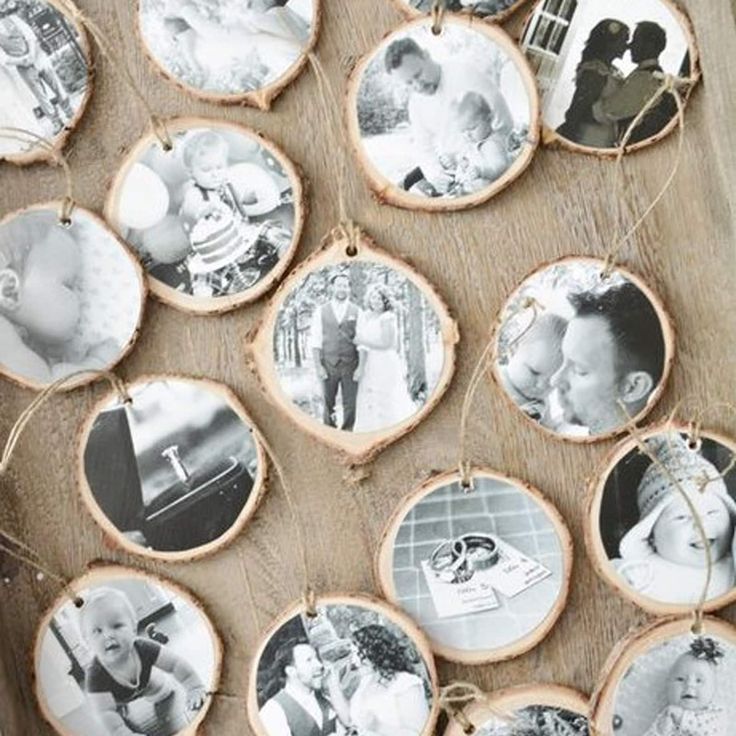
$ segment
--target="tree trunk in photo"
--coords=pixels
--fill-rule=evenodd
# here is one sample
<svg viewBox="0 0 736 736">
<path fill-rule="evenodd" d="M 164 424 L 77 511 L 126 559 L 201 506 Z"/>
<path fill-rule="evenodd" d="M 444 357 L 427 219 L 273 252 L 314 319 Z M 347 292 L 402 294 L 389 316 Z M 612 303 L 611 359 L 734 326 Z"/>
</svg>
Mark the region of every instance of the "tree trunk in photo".
<svg viewBox="0 0 736 736">
<path fill-rule="evenodd" d="M 299 341 L 298 312 L 294 309 L 291 316 L 291 330 L 293 350 L 294 367 L 298 368 L 301 367 L 302 362 Z"/>
<path fill-rule="evenodd" d="M 424 335 L 424 323 L 423 316 L 424 306 L 422 297 L 418 289 L 408 286 L 409 297 L 408 304 L 409 309 L 407 330 L 409 343 L 408 348 L 409 386 L 411 396 L 415 399 L 426 399 L 427 389 L 426 359 Z"/>
</svg>

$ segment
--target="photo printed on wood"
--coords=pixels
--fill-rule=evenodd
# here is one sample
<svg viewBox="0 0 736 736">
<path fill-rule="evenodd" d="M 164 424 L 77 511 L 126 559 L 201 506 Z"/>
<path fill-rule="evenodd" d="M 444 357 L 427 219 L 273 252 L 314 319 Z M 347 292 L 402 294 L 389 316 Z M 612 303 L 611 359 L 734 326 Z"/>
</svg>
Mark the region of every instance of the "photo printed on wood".
<svg viewBox="0 0 736 736">
<path fill-rule="evenodd" d="M 146 49 L 156 67 L 191 94 L 218 102 L 244 102 L 267 110 L 271 101 L 299 72 L 309 52 L 316 42 L 319 22 L 319 0 L 138 0 L 139 31 Z"/>
<path fill-rule="evenodd" d="M 704 593 L 708 568 L 706 548 L 696 518 L 703 524 L 712 563 L 706 609 L 715 610 L 736 599 L 736 574 L 734 568 L 734 530 L 736 522 L 736 470 L 732 468 L 736 443 L 720 435 L 701 430 L 697 441 L 691 440 L 686 427 L 666 423 L 642 432 L 638 435 L 648 451 L 643 451 L 635 439 L 627 439 L 618 445 L 604 463 L 605 467 L 593 483 L 587 534 L 591 555 L 599 572 L 626 597 L 654 614 L 692 611 Z"/>
<path fill-rule="evenodd" d="M 496 349 L 493 364 L 494 376 L 500 387 L 527 419 L 556 437 L 577 442 L 597 441 L 623 431 L 630 419 L 639 419 L 649 412 L 660 397 L 669 374 L 674 354 L 674 333 L 668 315 L 656 296 L 640 278 L 618 266 L 607 276 L 604 261 L 586 257 L 570 256 L 542 266 L 524 280 L 508 300 L 496 324 Z"/>
<path fill-rule="evenodd" d="M 419 631 L 402 615 L 374 599 L 357 596 L 328 596 L 318 601 L 316 617 L 309 617 L 301 606 L 281 618 L 266 637 L 254 659 L 249 685 L 248 714 L 256 736 L 315 736 L 337 736 L 348 733 L 376 736 L 428 736 L 432 731 L 436 716 L 436 677 L 431 656 Z"/>
<path fill-rule="evenodd" d="M 503 30 L 489 24 L 472 24 L 472 18 L 446 15 L 440 35 L 433 32 L 431 17 L 414 21 L 391 33 L 357 65 L 351 78 L 347 99 L 349 128 L 358 158 L 378 199 L 406 208 L 434 210 L 463 209 L 487 200 L 514 180 L 528 166 L 537 144 L 538 99 L 533 75 L 524 57 Z"/>
<path fill-rule="evenodd" d="M 28 387 L 40 388 L 81 370 L 107 370 L 122 359 L 136 339 L 142 317 L 146 288 L 141 270 L 132 254 L 100 218 L 86 209 L 76 206 L 67 227 L 60 222 L 61 202 L 50 202 L 11 213 L 0 224 L 0 373 Z M 95 379 L 92 375 L 79 377 L 67 384 L 66 389 Z"/>
<path fill-rule="evenodd" d="M 733 694 L 736 689 L 736 629 L 730 624 L 716 618 L 705 618 L 703 633 L 695 634 L 691 631 L 693 619 L 689 616 L 656 623 L 626 641 L 614 652 L 604 670 L 606 674 L 600 689 L 593 697 L 593 720 L 601 736 L 660 736 L 664 735 L 727 736 L 732 733 L 736 710 Z"/>
<path fill-rule="evenodd" d="M 543 123 L 550 139 L 584 152 L 612 153 L 622 143 L 626 131 L 662 84 L 664 73 L 685 79 L 698 76 L 698 55 L 690 21 L 670 0 L 639 0 L 635 3 L 614 3 L 609 0 L 539 0 L 528 21 L 520 43 L 536 73 L 542 99 Z M 628 139 L 628 145 L 639 147 L 658 140 L 675 127 L 677 120 L 677 104 L 671 93 L 666 93 L 648 111 Z"/>
<path fill-rule="evenodd" d="M 477 700 L 462 709 L 464 715 L 473 726 L 475 736 L 589 736 L 588 699 L 577 691 L 557 685 L 539 683 L 512 687 L 488 693 L 482 701 Z M 443 736 L 464 736 L 468 733 L 457 720 L 451 718 Z"/>
<path fill-rule="evenodd" d="M 463 490 L 458 473 L 450 472 L 429 480 L 406 499 L 387 527 L 377 554 L 377 576 L 387 598 L 407 612 L 428 635 L 434 651 L 447 659 L 472 664 L 504 660 L 524 653 L 544 638 L 565 606 L 572 563 L 572 541 L 560 515 L 538 492 L 527 485 L 491 471 L 473 469 L 471 491 Z"/>
<path fill-rule="evenodd" d="M 220 641 L 207 615 L 189 593 L 169 582 L 134 570 L 117 567 L 99 567 L 71 584 L 76 601 L 66 596 L 59 599 L 43 621 L 37 635 L 34 659 L 37 697 L 44 716 L 57 733 L 67 736 L 117 736 L 123 734 L 142 736 L 182 736 L 195 733 L 206 714 L 219 681 L 222 653 Z"/>
<path fill-rule="evenodd" d="M 405 264 L 377 248 L 361 234 L 355 255 L 348 255 L 347 241 L 336 239 L 299 266 L 280 287 L 249 347 L 253 362 L 270 397 L 298 424 L 319 438 L 359 458 L 365 458 L 407 431 L 432 409 L 446 389 L 454 368 L 454 345 L 457 341 L 457 328 L 436 292 L 422 277 Z"/>
<path fill-rule="evenodd" d="M 139 142 L 127 156 L 111 187 L 106 206 L 108 220 L 138 253 L 147 272 L 151 291 L 168 304 L 188 311 L 204 313 L 226 311 L 256 299 L 265 293 L 286 270 L 298 246 L 305 215 L 302 184 L 297 170 L 280 149 L 255 132 L 233 123 L 193 118 L 167 121 L 166 126 L 174 147 L 167 152 L 152 133 Z"/>
<path fill-rule="evenodd" d="M 4 0 L 0 5 L 0 128 L 11 128 L 25 131 L 48 141 L 54 149 L 60 149 L 72 129 L 81 117 L 91 92 L 91 58 L 87 40 L 81 27 L 64 12 L 62 5 L 50 0 Z M 26 163 L 49 157 L 49 152 L 38 146 L 37 142 L 25 143 L 0 134 L 0 157 L 18 163 Z"/>
<path fill-rule="evenodd" d="M 523 4 L 526 0 L 444 0 L 446 11 L 456 13 L 465 13 L 492 21 L 499 21 L 503 19 Z M 412 16 L 420 14 L 428 14 L 432 12 L 435 0 L 395 0 L 404 12 Z"/>
<path fill-rule="evenodd" d="M 111 392 L 96 405 L 82 431 L 79 462 L 80 481 L 84 499 L 96 520 L 117 543 L 133 553 L 170 560 L 187 560 L 214 552 L 232 540 L 253 513 L 263 491 L 266 457 L 254 433 L 252 423 L 234 394 L 225 386 L 210 381 L 169 375 L 142 378 L 126 386 L 132 402 L 123 404 L 116 392 Z"/>
</svg>

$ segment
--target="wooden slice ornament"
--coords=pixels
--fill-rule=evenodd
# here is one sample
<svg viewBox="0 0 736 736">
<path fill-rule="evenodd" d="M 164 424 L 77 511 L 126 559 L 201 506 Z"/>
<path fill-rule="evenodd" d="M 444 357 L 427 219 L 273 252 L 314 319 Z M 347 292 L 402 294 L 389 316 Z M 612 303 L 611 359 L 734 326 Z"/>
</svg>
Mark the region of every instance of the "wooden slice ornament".
<svg viewBox="0 0 736 736">
<path fill-rule="evenodd" d="M 524 4 L 526 0 L 439 0 L 440 4 L 444 3 L 446 10 L 452 13 L 465 14 L 491 22 L 501 22 L 511 15 Z M 436 0 L 395 0 L 401 11 L 411 18 L 432 13 Z"/>
<path fill-rule="evenodd" d="M 429 736 L 433 733 L 439 709 L 437 676 L 431 652 L 423 635 L 410 619 L 384 602 L 366 595 L 350 593 L 321 595 L 311 614 L 304 602 L 292 606 L 273 623 L 258 646 L 252 661 L 248 688 L 247 713 L 255 736 L 277 736 L 280 723 L 287 719 L 290 724 L 312 724 L 321 716 L 320 733 L 333 733 L 330 728 L 341 723 L 363 733 L 401 733 L 407 736 Z M 301 704 L 312 699 L 318 706 L 313 715 Z"/>
<path fill-rule="evenodd" d="M 102 371 L 112 368 L 130 351 L 139 333 L 147 290 L 143 274 L 135 258 L 106 222 L 88 209 L 75 205 L 67 218 L 67 202 L 47 202 L 10 213 L 0 223 L 0 375 L 34 389 L 41 389 L 62 378 L 83 370 Z M 91 373 L 70 379 L 62 388 L 69 389 L 99 378 Z"/>
<path fill-rule="evenodd" d="M 262 319 L 248 339 L 249 358 L 269 398 L 300 428 L 348 456 L 351 462 L 366 462 L 383 448 L 411 430 L 436 406 L 452 378 L 458 329 L 439 294 L 426 279 L 402 261 L 381 250 L 364 233 L 340 230 L 329 237 L 323 247 L 294 269 L 278 289 Z"/>
<path fill-rule="evenodd" d="M 572 255 L 542 265 L 524 279 L 507 300 L 494 325 L 495 353 L 492 361 L 494 379 L 510 401 L 534 426 L 559 439 L 581 443 L 597 442 L 623 432 L 630 422 L 642 419 L 661 397 L 674 361 L 674 331 L 669 315 L 659 298 L 641 278 L 619 265 L 613 266 L 602 259 Z"/>
<path fill-rule="evenodd" d="M 132 733 L 165 733 L 171 736 L 193 736 L 206 717 L 220 678 L 223 653 L 220 638 L 203 607 L 190 592 L 167 580 L 131 568 L 104 565 L 95 568 L 71 583 L 65 595 L 58 598 L 44 617 L 37 632 L 34 651 L 35 692 L 44 719 L 62 736 L 80 736 L 124 729 Z"/>
<path fill-rule="evenodd" d="M 530 734 L 537 736 L 589 736 L 588 709 L 588 699 L 578 691 L 559 685 L 536 683 L 507 688 L 487 694 L 482 700 L 477 699 L 462 709 L 463 714 L 474 730 L 470 731 L 468 726 L 463 727 L 457 720 L 451 718 L 443 736 L 463 736 L 469 733 L 475 733 L 485 736 L 507 736 L 511 733 Z"/>
<path fill-rule="evenodd" d="M 0 137 L 0 159 L 23 165 L 42 160 L 53 160 L 83 115 L 92 92 L 92 60 L 90 48 L 84 29 L 69 11 L 70 3 L 53 0 L 15 0 L 5 4 L 0 22 L 0 111 L 0 123 L 3 128 L 29 132 L 34 136 L 49 143 L 41 147 L 36 140 Z"/>
<path fill-rule="evenodd" d="M 432 478 L 409 494 L 387 525 L 376 555 L 376 576 L 386 599 L 404 610 L 425 630 L 434 652 L 447 660 L 470 664 L 481 664 L 511 659 L 531 649 L 546 637 L 565 607 L 572 569 L 572 540 L 560 513 L 534 487 L 486 468 L 472 468 L 467 489 L 459 472 L 446 472 Z"/>
<path fill-rule="evenodd" d="M 643 0 L 633 5 L 600 0 L 586 0 L 551 5 L 543 0 L 539 0 L 528 17 L 521 38 L 521 46 L 536 73 L 541 99 L 544 143 L 559 145 L 576 152 L 605 156 L 617 155 L 619 147 L 625 144 L 626 152 L 640 149 L 662 139 L 677 127 L 678 117 L 677 102 L 671 89 L 662 89 L 661 98 L 652 99 L 669 75 L 674 78 L 678 94 L 684 103 L 700 77 L 699 54 L 691 21 L 680 7 L 669 0 Z M 625 138 L 627 129 L 645 107 L 646 111 L 629 138 Z"/>
<path fill-rule="evenodd" d="M 347 110 L 349 132 L 357 158 L 376 197 L 383 202 L 408 209 L 443 211 L 465 209 L 485 202 L 513 182 L 528 167 L 538 143 L 539 103 L 534 76 L 522 53 L 503 30 L 490 24 L 476 22 L 472 16 L 446 14 L 439 28 L 430 16 L 411 21 L 394 30 L 356 65 L 348 85 Z"/>
<path fill-rule="evenodd" d="M 274 100 L 300 73 L 317 41 L 321 17 L 321 0 L 292 0 L 288 3 L 271 0 L 256 0 L 250 3 L 239 0 L 166 0 L 137 0 L 138 33 L 145 51 L 155 69 L 190 95 L 214 103 L 251 105 L 267 111 Z"/>
<path fill-rule="evenodd" d="M 265 491 L 267 460 L 257 429 L 235 394 L 225 386 L 209 380 L 172 375 L 144 376 L 125 386 L 131 400 L 124 402 L 117 391 L 108 392 L 95 406 L 82 427 L 78 455 L 78 474 L 83 500 L 97 522 L 116 544 L 132 553 L 169 561 L 185 561 L 211 554 L 233 541 L 254 513 Z"/>
<path fill-rule="evenodd" d="M 736 601 L 736 578 L 733 543 L 736 520 L 736 473 L 732 468 L 736 450 L 736 441 L 721 434 L 701 429 L 694 440 L 686 423 L 670 421 L 650 427 L 619 443 L 606 458 L 591 483 L 586 528 L 586 543 L 597 572 L 624 597 L 651 613 L 661 615 L 690 612 L 700 603 L 708 574 L 708 565 L 703 540 L 692 511 L 699 515 L 708 539 L 713 566 L 704 607 L 706 611 L 716 610 Z M 640 447 L 643 442 L 652 458 Z M 695 507 L 690 508 L 683 492 Z"/>
<path fill-rule="evenodd" d="M 712 736 L 725 736 L 730 733 L 736 712 L 733 694 L 736 688 L 736 627 L 715 617 L 705 617 L 701 631 L 693 631 L 693 618 L 689 616 L 662 619 L 633 633 L 615 647 L 603 669 L 600 683 L 591 700 L 591 722 L 600 736 L 632 736 L 642 734 L 666 733 L 672 723 L 680 732 Z"/>
<path fill-rule="evenodd" d="M 299 171 L 279 147 L 254 131 L 235 123 L 201 118 L 180 118 L 165 123 L 172 150 L 165 150 L 155 132 L 145 136 L 128 153 L 109 190 L 105 214 L 117 231 L 136 249 L 144 265 L 152 293 L 169 305 L 194 313 L 217 313 L 233 309 L 258 299 L 274 285 L 288 268 L 297 248 L 306 215 L 306 200 Z"/>
</svg>

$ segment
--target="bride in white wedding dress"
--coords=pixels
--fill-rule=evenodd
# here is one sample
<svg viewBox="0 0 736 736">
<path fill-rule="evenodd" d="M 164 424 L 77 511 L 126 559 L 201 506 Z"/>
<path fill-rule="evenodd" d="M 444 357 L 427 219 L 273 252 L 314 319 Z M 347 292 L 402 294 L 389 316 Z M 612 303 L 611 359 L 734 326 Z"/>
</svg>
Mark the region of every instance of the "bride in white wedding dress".
<svg viewBox="0 0 736 736">
<path fill-rule="evenodd" d="M 359 386 L 357 394 L 355 432 L 366 432 L 384 430 L 404 421 L 416 412 L 416 406 L 409 395 L 404 364 L 398 350 L 398 326 L 395 312 L 387 290 L 382 284 L 373 284 L 368 288 L 365 298 L 365 308 L 358 316 L 355 341 L 361 361 L 355 375 Z"/>
</svg>

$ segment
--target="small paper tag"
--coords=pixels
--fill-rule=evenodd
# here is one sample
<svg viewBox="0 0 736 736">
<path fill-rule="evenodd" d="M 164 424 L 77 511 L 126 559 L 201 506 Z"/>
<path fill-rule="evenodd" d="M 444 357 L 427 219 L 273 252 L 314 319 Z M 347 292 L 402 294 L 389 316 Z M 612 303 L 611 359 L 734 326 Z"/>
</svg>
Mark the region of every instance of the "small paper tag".
<svg viewBox="0 0 736 736">
<path fill-rule="evenodd" d="M 422 561 L 422 568 L 439 618 L 458 616 L 470 613 L 496 609 L 500 605 L 492 587 L 482 574 L 476 574 L 468 582 L 456 583 L 446 582 L 437 577 L 427 561 Z"/>
<path fill-rule="evenodd" d="M 499 561 L 488 569 L 474 571 L 469 580 L 455 583 L 441 580 L 432 569 L 428 561 L 422 561 L 422 568 L 439 618 L 445 618 L 500 608 L 497 592 L 509 598 L 513 598 L 551 575 L 551 571 L 535 560 L 527 556 L 511 545 L 498 538 L 494 538 L 499 552 Z"/>
</svg>

